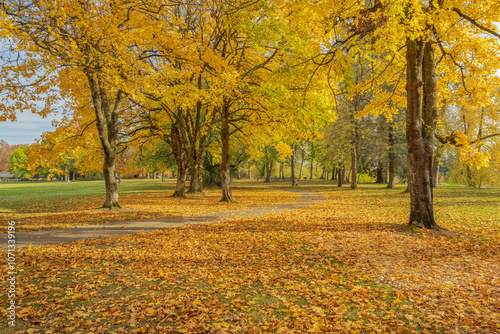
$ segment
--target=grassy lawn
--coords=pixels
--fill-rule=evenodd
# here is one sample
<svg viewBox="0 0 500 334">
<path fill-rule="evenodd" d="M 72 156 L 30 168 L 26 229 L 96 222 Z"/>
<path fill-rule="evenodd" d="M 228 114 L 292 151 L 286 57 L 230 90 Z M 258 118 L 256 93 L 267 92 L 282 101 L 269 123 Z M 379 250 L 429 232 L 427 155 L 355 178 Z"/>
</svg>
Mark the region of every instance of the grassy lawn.
<svg viewBox="0 0 500 334">
<path fill-rule="evenodd" d="M 122 237 L 24 249 L 17 253 L 17 287 L 21 305 L 18 311 L 17 332 L 58 333 L 334 333 L 495 333 L 500 331 L 500 232 L 499 189 L 473 189 L 462 187 L 443 187 L 435 192 L 437 223 L 447 230 L 428 232 L 407 227 L 408 195 L 402 193 L 403 187 L 393 190 L 373 185 L 362 185 L 359 191 L 336 188 L 331 182 L 301 182 L 301 188 L 323 192 L 325 201 L 299 210 L 208 225 L 195 225 Z M 243 189 L 255 186 L 260 195 L 262 184 L 245 183 Z M 8 331 L 5 320 L 0 326 Z M 285 185 L 274 182 L 271 187 Z"/>
<path fill-rule="evenodd" d="M 233 209 L 241 209 L 266 205 L 270 203 L 284 203 L 293 201 L 301 197 L 297 194 L 258 187 L 235 188 L 234 195 L 238 203 L 219 203 L 221 194 L 219 189 L 206 189 L 204 195 L 188 195 L 189 201 L 169 197 L 175 190 L 175 180 L 168 180 L 164 182 L 157 180 L 124 180 L 119 184 L 120 202 L 124 208 L 111 210 L 101 208 L 105 198 L 104 181 L 56 182 L 25 183 L 21 182 L 0 182 L 0 220 L 6 222 L 10 220 L 15 220 L 18 231 L 41 230 L 95 224 L 112 221 L 137 220 L 151 218 L 189 216 L 205 213 L 210 213 Z"/>
</svg>

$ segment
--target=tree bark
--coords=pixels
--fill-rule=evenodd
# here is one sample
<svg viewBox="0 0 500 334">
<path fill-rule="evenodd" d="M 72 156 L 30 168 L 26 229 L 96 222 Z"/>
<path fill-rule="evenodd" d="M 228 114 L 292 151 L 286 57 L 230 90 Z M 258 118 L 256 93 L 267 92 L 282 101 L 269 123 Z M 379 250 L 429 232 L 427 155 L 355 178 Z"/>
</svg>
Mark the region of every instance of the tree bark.
<svg viewBox="0 0 500 334">
<path fill-rule="evenodd" d="M 393 189 L 395 186 L 395 151 L 394 144 L 395 146 L 394 130 L 392 121 L 389 125 L 388 141 L 389 143 L 389 154 L 388 152 L 389 163 L 388 170 L 389 168 L 388 183 L 387 188 Z"/>
<path fill-rule="evenodd" d="M 344 182 L 343 181 L 344 176 L 343 175 L 345 171 L 345 169 L 339 168 L 338 171 L 338 187 L 342 187 Z"/>
<path fill-rule="evenodd" d="M 303 168 L 304 160 L 302 157 L 301 162 L 299 173 L 299 175 L 298 179 L 301 179 L 302 178 L 302 174 Z"/>
<path fill-rule="evenodd" d="M 165 172 L 166 171 L 162 170 L 162 182 L 165 182 Z"/>
<path fill-rule="evenodd" d="M 190 175 L 191 179 L 188 193 L 203 193 L 203 163 L 205 151 L 205 144 L 204 140 L 201 142 L 198 150 L 194 149 L 192 156 L 192 160 L 190 170 Z"/>
<path fill-rule="evenodd" d="M 222 107 L 221 114 L 221 137 L 222 149 L 220 171 L 222 191 L 222 195 L 221 202 L 234 202 L 231 189 L 230 168 L 229 140 L 230 139 L 229 116 L 229 104 L 226 100 Z"/>
<path fill-rule="evenodd" d="M 265 163 L 266 177 L 264 182 L 269 183 L 271 180 L 271 162 L 267 162 Z"/>
<path fill-rule="evenodd" d="M 408 150 L 408 163 L 410 167 L 408 177 L 411 207 L 409 220 L 409 224 L 428 229 L 440 229 L 434 220 L 433 205 L 433 196 L 431 184 L 432 155 L 433 151 L 434 135 L 437 118 L 436 95 L 436 81 L 434 49 L 430 42 L 419 41 L 407 39 L 407 100 L 406 135 Z"/>
<path fill-rule="evenodd" d="M 104 156 L 103 171 L 105 183 L 106 197 L 103 207 L 112 209 L 121 207 L 119 203 L 117 182 L 115 176 L 115 170 L 116 152 L 118 141 L 118 117 L 124 97 L 121 89 L 117 92 L 113 108 L 111 108 L 105 88 L 99 77 L 98 73 L 93 73 L 90 69 L 85 69 L 84 72 L 88 80 L 93 105 L 96 116 L 96 124 L 100 141 L 103 149 Z"/>
<path fill-rule="evenodd" d="M 298 186 L 298 182 L 297 181 L 295 168 L 297 152 L 296 146 L 295 142 L 292 146 L 293 152 L 291 159 L 291 170 L 292 186 Z"/>
<path fill-rule="evenodd" d="M 384 183 L 383 177 L 384 173 L 384 168 L 381 162 L 379 161 L 377 169 L 377 172 L 376 183 L 380 184 Z"/>
<path fill-rule="evenodd" d="M 310 178 L 312 181 L 313 177 L 313 171 L 314 163 L 312 159 L 311 158 L 310 167 Z"/>
<path fill-rule="evenodd" d="M 432 180 L 432 188 L 438 188 L 439 182 L 439 168 L 440 160 L 443 154 L 445 145 L 438 145 L 438 146 L 435 151 L 433 156 L 431 180 Z"/>
<path fill-rule="evenodd" d="M 177 163 L 177 174 L 176 187 L 172 197 L 182 198 L 186 197 L 185 191 L 186 185 L 186 179 L 187 171 L 184 158 L 184 145 L 180 127 L 179 123 L 175 123 L 172 127 L 171 136 L 172 150 Z"/>
</svg>

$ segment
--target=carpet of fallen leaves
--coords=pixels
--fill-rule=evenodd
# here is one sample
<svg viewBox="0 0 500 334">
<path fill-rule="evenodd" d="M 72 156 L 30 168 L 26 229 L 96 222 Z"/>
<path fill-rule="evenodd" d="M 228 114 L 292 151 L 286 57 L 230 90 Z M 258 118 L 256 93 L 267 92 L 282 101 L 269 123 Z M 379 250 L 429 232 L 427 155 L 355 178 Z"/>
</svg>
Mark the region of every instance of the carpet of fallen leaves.
<svg viewBox="0 0 500 334">
<path fill-rule="evenodd" d="M 358 191 L 340 190 L 324 192 L 325 200 L 317 205 L 262 217 L 255 217 L 208 225 L 191 225 L 173 229 L 108 239 L 86 240 L 64 245 L 46 246 L 21 250 L 17 255 L 18 275 L 18 293 L 23 305 L 18 310 L 18 333 L 27 333 L 342 333 L 500 333 L 500 212 L 498 207 L 499 191 L 473 193 L 454 189 L 437 190 L 436 209 L 439 224 L 448 230 L 427 232 L 406 227 L 408 195 L 400 194 L 401 190 L 372 188 Z M 7 318 L 3 308 L 2 317 Z"/>
<path fill-rule="evenodd" d="M 34 231 L 96 224 L 114 221 L 124 221 L 166 217 L 184 217 L 218 212 L 228 210 L 237 210 L 268 205 L 272 203 L 285 203 L 292 202 L 298 199 L 300 195 L 290 192 L 276 190 L 256 189 L 240 189 L 236 188 L 233 192 L 236 203 L 220 203 L 221 192 L 217 189 L 206 189 L 203 194 L 188 194 L 186 199 L 171 198 L 172 190 L 126 193 L 120 196 L 120 202 L 123 208 L 110 210 L 101 208 L 104 198 L 103 196 L 75 196 L 52 198 L 48 200 L 43 199 L 43 195 L 24 206 L 19 208 L 13 212 L 0 212 L 0 221 L 14 220 L 19 223 L 17 227 L 17 231 Z"/>
</svg>

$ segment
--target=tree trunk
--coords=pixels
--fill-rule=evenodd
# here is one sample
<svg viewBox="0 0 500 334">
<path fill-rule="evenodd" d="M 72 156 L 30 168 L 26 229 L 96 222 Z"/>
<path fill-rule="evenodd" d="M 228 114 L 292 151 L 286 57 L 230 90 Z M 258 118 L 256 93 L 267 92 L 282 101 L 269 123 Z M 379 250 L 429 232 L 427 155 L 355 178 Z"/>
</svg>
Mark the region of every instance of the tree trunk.
<svg viewBox="0 0 500 334">
<path fill-rule="evenodd" d="M 434 155 L 433 154 L 432 171 L 432 178 L 431 176 L 432 184 L 432 188 L 438 188 L 439 182 L 439 168 L 440 160 L 444 152 L 445 145 L 439 145 L 436 149 Z"/>
<path fill-rule="evenodd" d="M 115 156 L 111 156 L 105 157 L 103 169 L 106 191 L 106 198 L 105 202 L 103 206 L 105 208 L 113 208 L 120 207 L 118 199 L 118 194 L 117 181 L 115 177 Z"/>
<path fill-rule="evenodd" d="M 203 193 L 203 163 L 205 151 L 205 146 L 203 142 L 197 152 L 193 156 L 190 169 L 190 176 L 191 180 L 190 182 L 189 193 Z"/>
<path fill-rule="evenodd" d="M 180 125 L 177 123 L 172 126 L 171 138 L 172 146 L 172 150 L 177 163 L 177 178 L 175 191 L 171 197 L 185 198 L 186 196 L 185 192 L 186 184 L 186 179 L 187 171 L 184 159 L 184 155 L 183 140 L 181 133 Z"/>
<path fill-rule="evenodd" d="M 303 160 L 302 158 L 299 172 L 299 176 L 298 179 L 301 179 L 302 177 L 302 173 L 303 169 L 304 159 Z"/>
<path fill-rule="evenodd" d="M 336 177 L 337 171 L 335 167 L 333 167 L 332 171 L 332 175 L 331 180 L 336 180 Z"/>
<path fill-rule="evenodd" d="M 266 177 L 264 182 L 269 183 L 271 180 L 271 163 L 269 162 L 267 162 L 265 163 Z"/>
<path fill-rule="evenodd" d="M 343 183 L 344 183 L 343 180 L 343 170 L 344 169 L 340 168 L 338 170 L 338 187 L 342 187 Z"/>
<path fill-rule="evenodd" d="M 284 175 L 284 162 L 281 162 L 280 165 L 280 179 L 283 180 L 285 176 Z"/>
<path fill-rule="evenodd" d="M 165 182 L 165 172 L 166 171 L 162 170 L 162 182 Z"/>
<path fill-rule="evenodd" d="M 377 168 L 377 172 L 376 183 L 381 184 L 385 183 L 384 182 L 383 178 L 384 172 L 384 168 L 380 160 Z"/>
<path fill-rule="evenodd" d="M 388 183 L 387 188 L 393 189 L 395 186 L 395 158 L 396 160 L 394 144 L 395 145 L 394 131 L 393 124 L 394 123 L 390 122 L 389 127 L 388 141 L 389 143 L 389 152 L 388 156 L 389 160 L 389 164 L 388 168 L 389 172 L 388 179 Z"/>
<path fill-rule="evenodd" d="M 121 173 L 116 174 L 118 175 L 118 183 L 121 183 Z"/>
<path fill-rule="evenodd" d="M 431 183 L 432 158 L 435 128 L 437 119 L 436 96 L 436 81 L 434 49 L 430 42 L 418 41 L 407 39 L 407 100 L 406 135 L 408 150 L 408 163 L 410 167 L 408 179 L 411 207 L 409 224 L 423 228 L 434 229 L 439 228 L 434 219 L 433 206 L 433 197 Z"/>
<path fill-rule="evenodd" d="M 103 171 L 104 175 L 106 190 L 106 199 L 103 206 L 105 208 L 112 208 L 121 207 L 118 198 L 117 182 L 114 176 L 115 169 L 116 151 L 118 140 L 118 118 L 123 100 L 124 96 L 121 90 L 117 92 L 113 108 L 110 106 L 106 90 L 100 80 L 99 74 L 86 69 L 84 72 L 87 77 L 91 93 L 92 101 L 96 117 L 96 125 L 100 141 L 103 149 L 104 157 Z"/>
<path fill-rule="evenodd" d="M 229 140 L 230 139 L 229 116 L 229 104 L 226 100 L 222 108 L 221 117 L 221 137 L 222 149 L 220 171 L 222 191 L 222 195 L 221 202 L 234 202 L 231 189 L 230 168 Z"/>
<path fill-rule="evenodd" d="M 311 160 L 310 165 L 310 178 L 312 181 L 313 177 L 313 170 L 314 164 L 313 160 Z"/>
<path fill-rule="evenodd" d="M 292 186 L 298 186 L 298 184 L 296 176 L 295 165 L 297 153 L 296 145 L 295 142 L 292 146 L 293 152 L 291 159 L 291 170 Z"/>
</svg>

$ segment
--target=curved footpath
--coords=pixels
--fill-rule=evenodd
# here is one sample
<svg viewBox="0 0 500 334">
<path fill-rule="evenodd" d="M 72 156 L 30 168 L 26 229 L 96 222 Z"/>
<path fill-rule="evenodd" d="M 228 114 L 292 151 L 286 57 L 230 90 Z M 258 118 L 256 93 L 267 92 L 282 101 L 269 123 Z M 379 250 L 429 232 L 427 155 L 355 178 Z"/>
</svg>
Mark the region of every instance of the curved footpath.
<svg viewBox="0 0 500 334">
<path fill-rule="evenodd" d="M 302 194 L 302 196 L 299 200 L 294 202 L 239 210 L 233 210 L 223 211 L 207 215 L 200 215 L 189 217 L 175 217 L 123 222 L 112 222 L 103 224 L 60 229 L 56 229 L 41 231 L 15 233 L 16 239 L 16 248 L 26 247 L 30 244 L 34 246 L 72 242 L 77 240 L 103 237 L 104 238 L 144 232 L 161 229 L 172 228 L 188 224 L 203 224 L 212 223 L 241 218 L 277 213 L 287 210 L 296 210 L 316 203 L 324 199 L 323 194 L 299 190 L 284 190 Z M 7 234 L 3 234 L 3 244 L 7 246 Z"/>
</svg>

